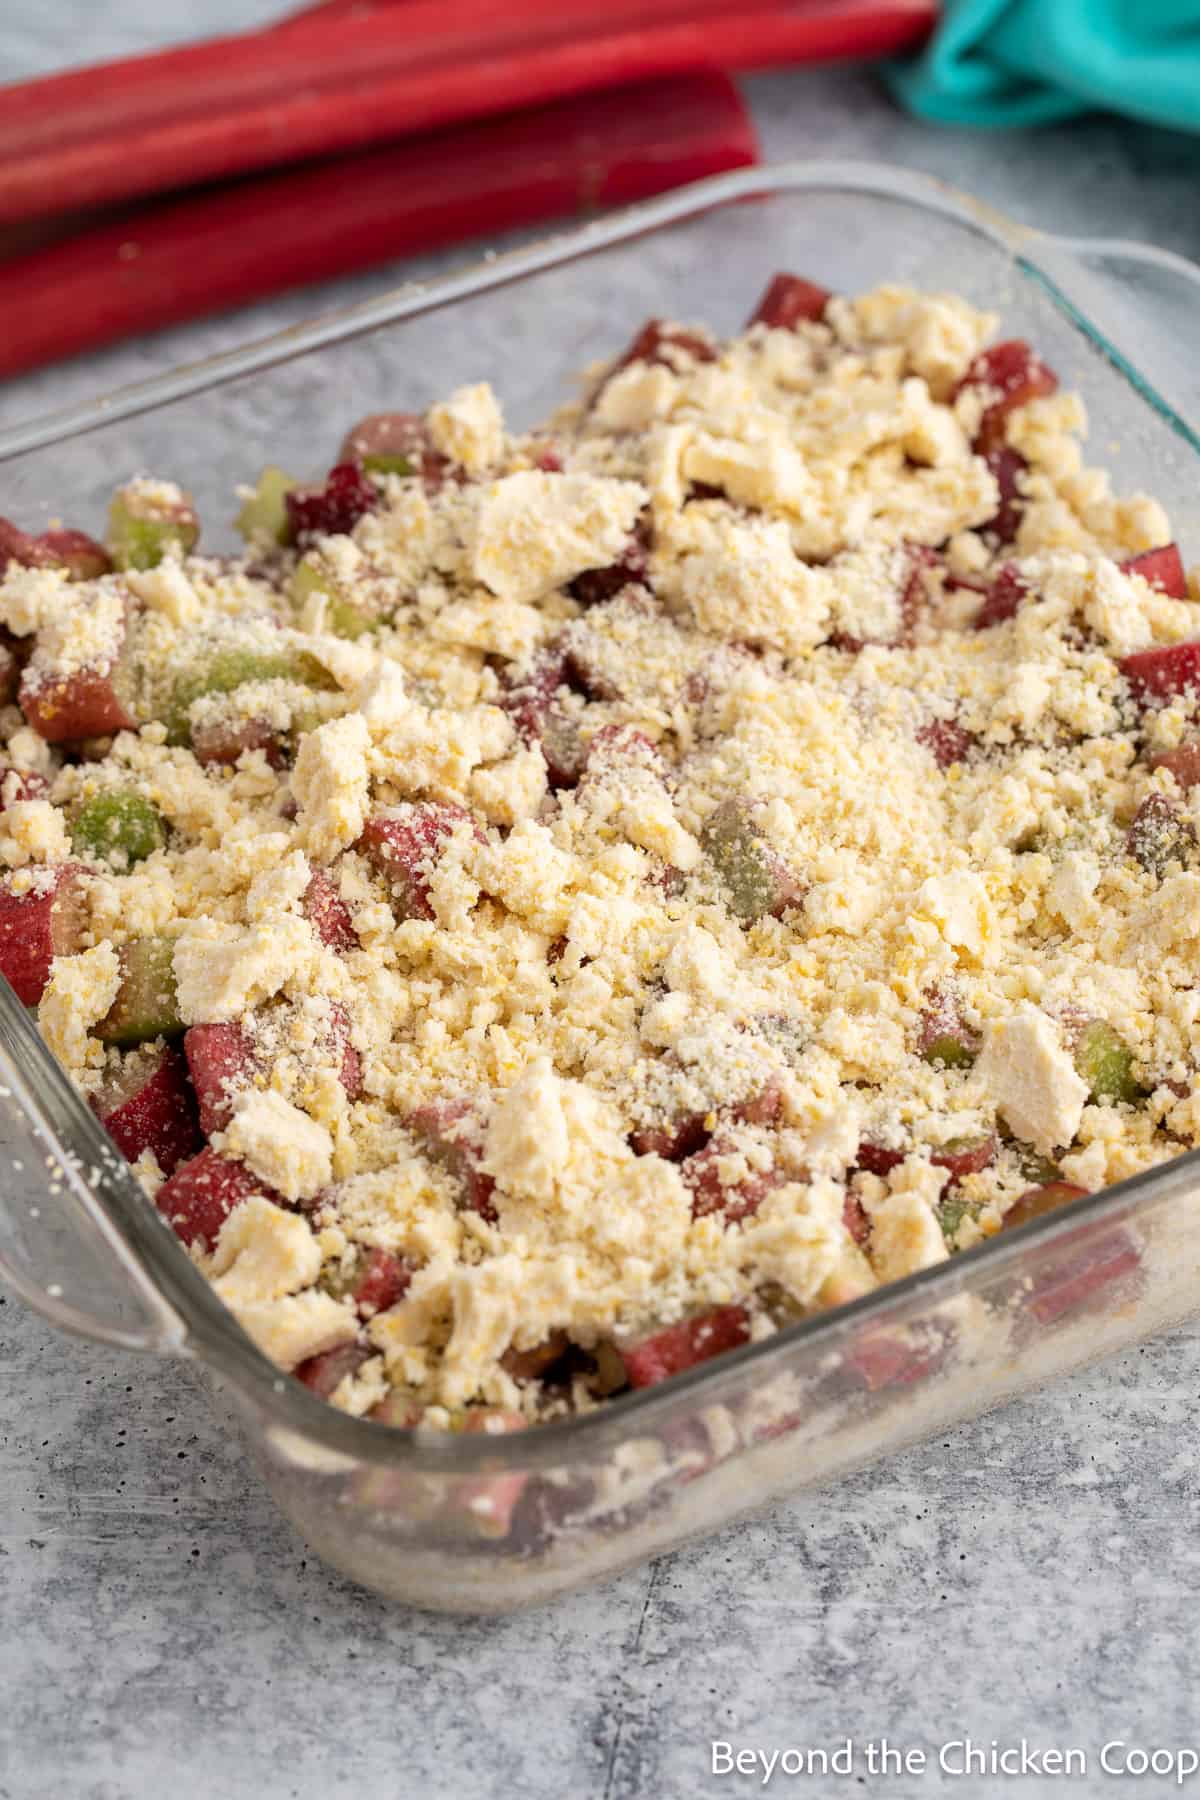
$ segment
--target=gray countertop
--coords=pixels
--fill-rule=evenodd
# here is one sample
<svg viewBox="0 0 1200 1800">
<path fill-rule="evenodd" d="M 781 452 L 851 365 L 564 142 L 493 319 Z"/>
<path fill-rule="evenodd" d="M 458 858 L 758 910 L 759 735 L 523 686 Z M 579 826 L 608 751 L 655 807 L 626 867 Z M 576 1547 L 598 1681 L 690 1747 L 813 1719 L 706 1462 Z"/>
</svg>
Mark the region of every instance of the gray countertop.
<svg viewBox="0 0 1200 1800">
<path fill-rule="evenodd" d="M 10 1298 L 0 1307 L 0 1653 L 0 1800 L 191 1800 L 435 1797 L 655 1796 L 754 1791 L 762 1776 L 711 1773 L 710 1741 L 766 1752 L 855 1744 L 854 1773 L 803 1778 L 776 1770 L 767 1792 L 1038 1795 L 1058 1790 L 1052 1775 L 941 1774 L 937 1747 L 954 1740 L 1086 1751 L 1091 1772 L 1073 1792 L 1166 1793 L 1170 1777 L 1121 1780 L 1098 1773 L 1097 1753 L 1110 1740 L 1167 1751 L 1200 1740 L 1196 1701 L 1197 1479 L 1190 1431 L 1200 1379 L 1200 1335 L 1188 1329 L 842 1483 L 544 1611 L 486 1623 L 417 1615 L 378 1600 L 323 1568 L 285 1526 L 185 1370 L 59 1338 Z M 824 72 L 762 77 L 749 84 L 768 156 L 877 157 L 934 171 L 1038 225 L 1147 238 L 1200 258 L 1199 142 L 1101 119 L 1036 135 L 985 137 L 927 131 L 896 113 L 868 75 Z M 390 284 L 396 268 L 294 295 L 0 388 L 0 423 L 136 378 Z M 0 25 L 0 80 L 191 34 L 200 9 L 178 0 L 6 0 Z M 925 1772 L 873 1777 L 864 1746 L 880 1739 L 928 1756 Z M 277 0 L 205 0 L 206 29 L 269 18 Z"/>
</svg>

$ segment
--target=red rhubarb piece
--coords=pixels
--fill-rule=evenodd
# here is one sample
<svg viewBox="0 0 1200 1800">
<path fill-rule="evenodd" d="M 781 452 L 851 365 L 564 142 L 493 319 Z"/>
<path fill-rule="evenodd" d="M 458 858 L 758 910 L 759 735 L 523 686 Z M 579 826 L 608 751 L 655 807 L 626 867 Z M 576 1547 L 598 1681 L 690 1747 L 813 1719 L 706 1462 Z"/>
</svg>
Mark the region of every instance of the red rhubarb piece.
<svg viewBox="0 0 1200 1800">
<path fill-rule="evenodd" d="M 318 869 L 313 871 L 303 902 L 303 909 L 321 942 L 327 947 L 342 953 L 358 948 L 358 940 L 354 931 L 350 913 L 333 881 L 323 870 Z"/>
<path fill-rule="evenodd" d="M 916 734 L 917 740 L 928 749 L 940 769 L 946 769 L 965 760 L 976 742 L 975 737 L 956 721 L 951 719 L 935 719 L 920 727 Z"/>
<path fill-rule="evenodd" d="M 1140 1265 L 1140 1252 L 1126 1231 L 1117 1229 L 1090 1238 L 1087 1242 L 1066 1249 L 1036 1271 L 1028 1306 L 1040 1323 L 1048 1325 L 1093 1295 L 1117 1284 Z M 1062 1180 L 1030 1189 L 1006 1212 L 1003 1223 L 1006 1229 L 1022 1226 L 1083 1196 L 1088 1191 Z"/>
<path fill-rule="evenodd" d="M 306 1359 L 293 1370 L 294 1376 L 321 1398 L 328 1400 L 346 1377 L 354 1375 L 371 1354 L 366 1346 L 351 1342 Z"/>
<path fill-rule="evenodd" d="M 78 865 L 64 865 L 39 875 L 34 886 L 18 893 L 8 884 L 0 889 L 0 973 L 6 978 L 23 1005 L 37 1005 L 46 984 L 54 956 L 71 954 L 78 949 L 84 920 L 82 873 Z"/>
<path fill-rule="evenodd" d="M 125 1058 L 118 1072 L 91 1097 L 92 1108 L 126 1159 L 133 1163 L 144 1151 L 151 1150 L 164 1174 L 169 1176 L 181 1162 L 197 1153 L 203 1143 L 197 1109 L 183 1056 L 170 1044 L 149 1057 L 136 1053 Z"/>
<path fill-rule="evenodd" d="M 339 465 L 360 463 L 370 472 L 420 476 L 427 492 L 435 493 L 444 485 L 450 460 L 435 449 L 427 423 L 420 414 L 401 412 L 370 414 L 358 422 L 345 437 L 339 452 Z"/>
<path fill-rule="evenodd" d="M 1086 1194 L 1088 1190 L 1064 1181 L 1058 1180 L 1034 1186 L 1024 1192 L 1004 1215 L 1003 1224 L 1006 1229 L 1016 1228 L 1059 1208 Z"/>
<path fill-rule="evenodd" d="M 558 790 L 576 787 L 587 757 L 577 727 L 558 701 L 560 691 L 571 686 L 571 664 L 564 649 L 544 651 L 520 677 L 508 677 L 501 701 L 524 745 L 541 747 L 546 762 L 549 784 Z"/>
<path fill-rule="evenodd" d="M 748 328 L 756 324 L 763 324 L 772 328 L 793 329 L 800 323 L 822 320 L 831 295 L 830 290 L 800 277 L 781 271 L 773 277 L 748 322 Z"/>
<path fill-rule="evenodd" d="M 631 1388 L 642 1388 L 656 1384 L 747 1342 L 750 1335 L 749 1322 L 744 1306 L 734 1304 L 682 1321 L 630 1345 L 620 1345 L 619 1349 Z"/>
<path fill-rule="evenodd" d="M 721 1183 L 719 1167 L 721 1159 L 732 1153 L 734 1146 L 728 1138 L 715 1137 L 705 1148 L 685 1159 L 680 1165 L 680 1175 L 692 1193 L 692 1216 L 696 1218 L 719 1214 L 728 1225 L 754 1214 L 768 1194 L 785 1179 L 776 1169 L 753 1170 L 737 1183 L 728 1186 Z"/>
<path fill-rule="evenodd" d="M 288 489 L 285 499 L 292 536 L 302 548 L 316 537 L 349 534 L 361 517 L 378 507 L 380 497 L 378 489 L 357 461 L 336 464 L 322 485 Z"/>
<path fill-rule="evenodd" d="M 1024 340 L 1009 340 L 984 351 L 973 360 L 959 388 L 977 388 L 983 391 L 985 406 L 976 439 L 977 448 L 985 452 L 1004 443 L 1008 414 L 1036 398 L 1052 395 L 1058 388 L 1058 377 Z"/>
<path fill-rule="evenodd" d="M 230 1124 L 237 1096 L 254 1084 L 259 1067 L 254 1041 L 238 1023 L 215 1022 L 191 1026 L 184 1035 L 183 1049 L 197 1098 L 201 1127 L 207 1138 Z"/>
<path fill-rule="evenodd" d="M 891 1148 L 870 1140 L 862 1140 L 858 1147 L 856 1167 L 875 1176 L 883 1178 L 903 1162 L 907 1153 L 905 1150 Z"/>
<path fill-rule="evenodd" d="M 210 1250 L 215 1243 L 223 1223 L 236 1206 L 252 1195 L 258 1194 L 279 1205 L 285 1204 L 280 1196 L 263 1182 L 243 1163 L 222 1157 L 212 1147 L 206 1147 L 196 1156 L 181 1165 L 157 1193 L 154 1204 L 185 1245 L 201 1244 Z"/>
<path fill-rule="evenodd" d="M 484 1150 L 484 1129 L 477 1107 L 467 1098 L 434 1101 L 418 1109 L 407 1119 L 408 1128 L 428 1155 L 460 1184 L 464 1209 L 476 1212 L 489 1223 L 495 1222 L 497 1215 L 493 1202 L 494 1180 L 481 1167 Z"/>
<path fill-rule="evenodd" d="M 936 986 L 928 995 L 921 1017 L 917 1038 L 917 1052 L 926 1062 L 943 1064 L 952 1069 L 972 1066 L 978 1053 L 979 1041 L 963 1019 L 958 999 L 952 991 Z"/>
<path fill-rule="evenodd" d="M 340 1079 L 350 1100 L 357 1100 L 362 1094 L 362 1071 L 361 1060 L 351 1041 L 351 1021 L 346 1009 L 340 1002 L 332 1002 L 331 1007 L 331 1026 L 330 1037 L 331 1059 L 337 1063 Z"/>
<path fill-rule="evenodd" d="M 236 720 L 228 719 L 192 727 L 190 741 L 195 758 L 205 766 L 234 766 L 243 753 L 264 752 L 268 764 L 275 768 L 281 767 L 285 759 L 283 745 L 278 730 L 262 717 Z"/>
<path fill-rule="evenodd" d="M 882 1332 L 875 1332 L 859 1341 L 847 1355 L 847 1365 L 872 1392 L 891 1387 L 913 1385 L 924 1376 L 936 1370 L 945 1356 L 945 1344 L 937 1342 L 917 1342 Z"/>
<path fill-rule="evenodd" d="M 1131 822 L 1126 841 L 1126 851 L 1145 871 L 1161 878 L 1172 862 L 1186 863 L 1196 842 L 1194 828 L 1175 802 L 1161 793 L 1152 793 L 1141 802 Z"/>
<path fill-rule="evenodd" d="M 1151 586 L 1168 597 L 1184 600 L 1188 598 L 1187 578 L 1177 544 L 1172 543 L 1140 554 L 1120 564 L 1121 571 L 1126 574 L 1139 576 Z"/>
<path fill-rule="evenodd" d="M 630 1147 L 639 1155 L 655 1154 L 668 1161 L 681 1163 L 704 1148 L 711 1134 L 705 1123 L 705 1115 L 689 1114 L 658 1125 L 636 1129 L 629 1136 Z"/>
<path fill-rule="evenodd" d="M 511 1345 L 500 1358 L 501 1368 L 519 1385 L 541 1381 L 568 1352 L 571 1344 L 564 1331 L 554 1331 L 540 1343 L 520 1351 Z"/>
<path fill-rule="evenodd" d="M 0 516 L 0 576 L 13 561 L 24 567 L 37 567 L 44 561 L 39 552 L 37 540 L 33 535 L 24 531 L 8 518 Z"/>
<path fill-rule="evenodd" d="M 1168 701 L 1200 684 L 1200 639 L 1135 652 L 1120 659 L 1120 667 L 1139 706 Z"/>
<path fill-rule="evenodd" d="M 998 1147 L 996 1138 L 990 1134 L 967 1138 L 953 1139 L 931 1154 L 933 1166 L 947 1170 L 950 1177 L 949 1185 L 955 1185 L 968 1175 L 980 1172 L 994 1162 Z"/>
<path fill-rule="evenodd" d="M 372 1247 L 366 1254 L 348 1294 L 363 1317 L 370 1317 L 388 1310 L 402 1298 L 410 1283 L 414 1272 L 413 1265 L 403 1258 L 380 1247 Z"/>
<path fill-rule="evenodd" d="M 869 1219 L 858 1197 L 849 1191 L 845 1197 L 843 1209 L 843 1221 L 846 1229 L 857 1246 L 862 1247 L 869 1241 L 871 1228 Z"/>
<path fill-rule="evenodd" d="M 1006 563 L 998 570 L 985 599 L 975 618 L 975 628 L 981 631 L 1005 622 L 1014 616 L 1031 590 L 1028 584 L 1011 563 Z"/>
<path fill-rule="evenodd" d="M 116 669 L 87 669 L 61 677 L 30 667 L 22 676 L 18 701 L 28 723 L 49 743 L 70 742 L 136 728 L 136 721 L 118 693 L 114 678 Z"/>
<path fill-rule="evenodd" d="M 768 1126 L 777 1124 L 781 1114 L 783 1101 L 781 1085 L 777 1080 L 770 1080 L 761 1088 L 751 1095 L 735 1103 L 730 1109 L 732 1116 L 739 1121 L 746 1124 Z"/>
<path fill-rule="evenodd" d="M 377 814 L 367 821 L 357 846 L 389 884 L 398 917 L 431 920 L 435 916 L 430 900 L 430 876 L 443 842 L 459 825 L 468 824 L 480 842 L 483 834 L 469 812 L 454 803 L 406 803 L 388 812 Z"/>
<path fill-rule="evenodd" d="M 646 545 L 642 538 L 636 535 L 630 539 L 621 557 L 614 563 L 601 568 L 583 571 L 568 584 L 568 591 L 580 605 L 589 608 L 610 600 L 628 586 L 645 583 L 648 570 L 648 557 Z"/>
<path fill-rule="evenodd" d="M 1185 790 L 1200 782 L 1200 739 L 1183 743 L 1173 750 L 1154 752 L 1145 759 L 1150 770 L 1165 769 L 1169 771 L 1178 785 Z"/>
<path fill-rule="evenodd" d="M 99 542 L 87 534 L 73 529 L 59 529 L 43 533 L 36 541 L 41 558 L 47 565 L 65 567 L 71 579 L 79 581 L 95 579 L 111 571 L 112 563 L 109 554 Z"/>
<path fill-rule="evenodd" d="M 1024 507 L 1024 499 L 1021 483 L 1028 470 L 1028 463 L 1020 453 L 1006 445 L 1001 445 L 987 452 L 985 460 L 998 485 L 1000 502 L 997 512 L 982 529 L 992 532 L 1002 544 L 1010 544 L 1017 536 Z"/>
<path fill-rule="evenodd" d="M 615 366 L 619 370 L 638 361 L 674 369 L 680 361 L 710 362 L 716 359 L 716 347 L 705 333 L 669 323 L 660 319 L 651 319 L 642 327 Z"/>
</svg>

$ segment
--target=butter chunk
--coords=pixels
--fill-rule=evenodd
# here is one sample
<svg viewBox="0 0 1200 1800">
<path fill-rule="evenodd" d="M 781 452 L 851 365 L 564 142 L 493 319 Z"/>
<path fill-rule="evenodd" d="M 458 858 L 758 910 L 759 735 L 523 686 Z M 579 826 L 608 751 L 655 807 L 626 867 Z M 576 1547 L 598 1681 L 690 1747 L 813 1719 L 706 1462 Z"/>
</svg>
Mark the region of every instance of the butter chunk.
<svg viewBox="0 0 1200 1800">
<path fill-rule="evenodd" d="M 241 1097 L 220 1147 L 231 1155 L 245 1162 L 264 1182 L 292 1201 L 313 1197 L 331 1182 L 333 1142 L 328 1130 L 275 1092 L 252 1090 Z"/>
<path fill-rule="evenodd" d="M 358 1332 L 358 1318 L 353 1308 L 318 1290 L 309 1289 L 302 1293 L 270 1299 L 231 1302 L 231 1309 L 247 1334 L 271 1361 L 289 1371 L 309 1358 L 354 1340 Z"/>
<path fill-rule="evenodd" d="M 312 1228 L 303 1216 L 285 1210 L 260 1195 L 252 1195 L 233 1210 L 221 1226 L 211 1265 L 217 1291 L 227 1304 L 271 1300 L 312 1285 L 320 1272 L 322 1255 Z"/>
<path fill-rule="evenodd" d="M 710 551 L 684 557 L 681 569 L 681 593 L 701 630 L 773 646 L 786 654 L 796 654 L 817 644 L 827 635 L 832 585 L 826 571 L 803 564 L 795 554 L 786 522 L 757 520 L 743 525 L 729 524 Z"/>
<path fill-rule="evenodd" d="M 105 1017 L 117 996 L 121 977 L 120 962 L 116 951 L 105 942 L 75 956 L 56 957 L 51 966 L 50 977 L 39 1004 L 39 1025 L 52 1052 L 68 1069 L 79 1070 L 87 1065 L 92 1048 L 98 1053 L 100 1045 L 90 1043 L 88 1029 Z"/>
<path fill-rule="evenodd" d="M 971 871 L 957 871 L 931 877 L 921 885 L 914 899 L 913 918 L 930 920 L 945 942 L 974 961 L 983 961 L 995 934 L 994 916 L 983 878 Z"/>
<path fill-rule="evenodd" d="M 940 1171 L 916 1163 L 910 1170 L 897 1170 L 895 1175 L 908 1180 L 873 1206 L 871 1213 L 870 1261 L 876 1274 L 882 1281 L 892 1281 L 945 1260 L 949 1253 L 940 1224 L 933 1210 L 944 1178 Z"/>
<path fill-rule="evenodd" d="M 649 496 L 639 483 L 584 475 L 522 471 L 493 482 L 483 493 L 476 520 L 470 563 L 473 576 L 501 599 L 526 602 L 535 600 L 589 569 L 605 567 L 618 559 Z"/>
<path fill-rule="evenodd" d="M 320 860 L 329 860 L 360 837 L 370 804 L 370 782 L 367 760 L 371 740 L 366 720 L 355 712 L 320 725 L 303 736 L 292 775 L 292 789 L 301 809 L 300 822 L 313 851 Z"/>
<path fill-rule="evenodd" d="M 1009 1017 L 990 1022 L 984 1029 L 982 1050 L 975 1069 L 976 1077 L 1016 1136 L 1046 1155 L 1071 1143 L 1077 1133 L 1089 1089 L 1075 1069 L 1071 1055 L 1063 1044 L 1060 1029 L 1047 1015 L 1027 1005 Z"/>
<path fill-rule="evenodd" d="M 457 388 L 445 402 L 433 405 L 428 414 L 428 425 L 435 448 L 475 476 L 501 461 L 504 448 L 503 421 L 500 406 L 490 384 L 483 382 Z"/>
<path fill-rule="evenodd" d="M 315 951 L 311 929 L 302 917 L 280 913 L 243 928 L 208 918 L 191 921 L 176 943 L 173 962 L 180 1014 L 186 1024 L 228 1021 L 280 991 L 290 981 L 304 978 L 313 968 Z"/>
</svg>

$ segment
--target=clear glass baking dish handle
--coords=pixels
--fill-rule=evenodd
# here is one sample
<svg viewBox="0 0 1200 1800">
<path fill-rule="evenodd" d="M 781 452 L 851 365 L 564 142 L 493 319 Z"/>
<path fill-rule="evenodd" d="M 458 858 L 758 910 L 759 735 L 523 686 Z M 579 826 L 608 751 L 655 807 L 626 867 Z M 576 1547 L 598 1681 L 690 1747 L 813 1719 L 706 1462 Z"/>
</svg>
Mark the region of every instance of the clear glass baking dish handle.
<svg viewBox="0 0 1200 1800">
<path fill-rule="evenodd" d="M 53 1326 L 121 1348 L 181 1353 L 188 1337 L 181 1320 L 153 1284 L 108 1215 L 110 1210 L 123 1222 L 136 1216 L 141 1230 L 163 1230 L 119 1153 L 56 1064 L 48 1057 L 32 1021 L 5 982 L 0 982 L 0 1278 Z M 59 1156 L 54 1143 L 77 1145 L 80 1155 Z M 97 1196 L 104 1189 L 107 1209 Z"/>
</svg>

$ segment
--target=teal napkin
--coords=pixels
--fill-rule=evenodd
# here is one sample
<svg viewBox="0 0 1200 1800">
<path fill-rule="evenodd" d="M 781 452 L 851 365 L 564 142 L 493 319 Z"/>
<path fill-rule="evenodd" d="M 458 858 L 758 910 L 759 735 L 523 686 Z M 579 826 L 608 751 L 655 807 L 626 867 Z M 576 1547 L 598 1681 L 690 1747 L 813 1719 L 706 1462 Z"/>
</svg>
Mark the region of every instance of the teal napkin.
<svg viewBox="0 0 1200 1800">
<path fill-rule="evenodd" d="M 937 123 L 1011 127 L 1059 121 L 1098 108 L 1185 130 L 1200 131 L 1200 0 L 945 0 L 942 23 L 919 59 L 889 68 L 886 76 L 896 97 L 913 112 Z"/>
</svg>

